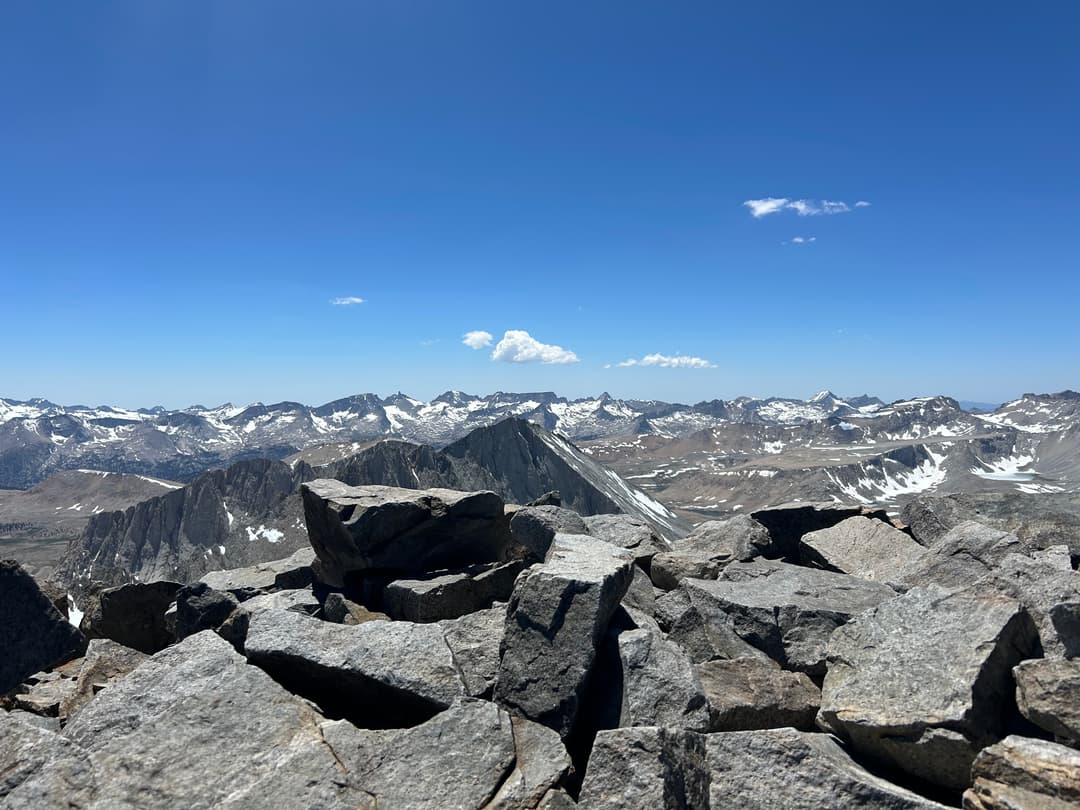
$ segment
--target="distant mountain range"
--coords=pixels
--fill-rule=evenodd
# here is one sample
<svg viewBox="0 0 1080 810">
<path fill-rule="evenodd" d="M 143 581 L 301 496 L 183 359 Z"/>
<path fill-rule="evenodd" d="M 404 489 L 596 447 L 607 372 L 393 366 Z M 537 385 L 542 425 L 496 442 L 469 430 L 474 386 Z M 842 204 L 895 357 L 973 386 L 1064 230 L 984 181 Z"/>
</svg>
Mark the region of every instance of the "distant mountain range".
<svg viewBox="0 0 1080 810">
<path fill-rule="evenodd" d="M 0 398 L 0 488 L 24 489 L 61 470 L 86 469 L 136 474 L 187 482 L 208 469 L 248 458 L 284 458 L 299 452 L 323 447 L 323 460 L 347 456 L 372 441 L 392 437 L 442 448 L 477 428 L 511 417 L 526 419 L 578 443 L 632 436 L 683 437 L 705 430 L 735 426 L 827 436 L 852 444 L 872 434 L 895 440 L 934 436 L 963 436 L 985 431 L 1011 430 L 1044 434 L 1074 426 L 1080 412 L 1080 395 L 1070 392 L 1051 395 L 1027 395 L 987 413 L 970 413 L 949 397 L 922 398 L 888 404 L 868 395 L 843 399 L 825 391 L 807 400 L 743 397 L 688 405 L 651 400 L 619 400 L 606 395 L 570 401 L 553 393 L 497 393 L 483 397 L 450 391 L 426 403 L 401 394 L 385 398 L 365 393 L 314 407 L 292 402 L 209 408 L 198 406 L 174 411 L 158 408 L 133 410 L 114 407 L 61 406 L 44 400 L 17 401 Z"/>
</svg>

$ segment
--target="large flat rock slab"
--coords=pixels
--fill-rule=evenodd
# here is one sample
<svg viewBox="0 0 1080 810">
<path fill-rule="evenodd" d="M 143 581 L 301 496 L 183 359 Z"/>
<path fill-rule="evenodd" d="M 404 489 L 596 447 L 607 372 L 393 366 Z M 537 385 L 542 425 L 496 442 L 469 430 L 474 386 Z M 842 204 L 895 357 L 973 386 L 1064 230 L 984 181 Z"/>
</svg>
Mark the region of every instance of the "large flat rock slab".
<svg viewBox="0 0 1080 810">
<path fill-rule="evenodd" d="M 944 806 L 891 783 L 871 773 L 854 761 L 833 738 L 827 735 L 782 728 L 710 734 L 706 736 L 710 779 L 711 807 L 747 810 L 819 810 L 823 808 L 863 808 L 867 810 L 943 810 Z"/>
<path fill-rule="evenodd" d="M 828 647 L 828 671 L 823 684 L 820 720 L 864 754 L 925 781 L 958 791 L 968 786 L 970 768 L 977 751 L 1003 737 L 1013 693 L 1012 667 L 1034 654 L 1038 646 L 1036 627 L 1019 602 L 1001 596 L 918 588 L 863 613 L 835 631 Z"/>
<path fill-rule="evenodd" d="M 531 566 L 519 576 L 507 609 L 500 664 L 494 692 L 496 699 L 521 715 L 555 729 L 564 739 L 571 731 L 597 651 L 612 615 L 627 591 L 633 577 L 633 557 L 626 550 L 586 536 L 558 534 L 554 540 L 545 563 Z"/>
<path fill-rule="evenodd" d="M 927 551 L 909 535 L 882 521 L 862 516 L 852 516 L 831 527 L 807 533 L 800 540 L 800 558 L 803 563 L 876 581 L 898 581 L 906 568 Z"/>
<path fill-rule="evenodd" d="M 683 580 L 686 590 L 698 600 L 711 599 L 721 611 L 731 617 L 732 627 L 741 638 L 763 651 L 786 668 L 817 675 L 824 674 L 826 645 L 833 631 L 856 615 L 896 596 L 896 592 L 886 585 L 838 573 L 823 571 L 771 560 L 755 560 L 748 563 L 733 563 L 724 568 L 718 581 Z"/>
<path fill-rule="evenodd" d="M 509 540 L 502 499 L 492 491 L 466 492 L 443 489 L 414 490 L 380 486 L 352 487 L 332 479 L 319 479 L 302 485 L 301 490 L 310 541 L 319 558 L 321 575 L 335 581 L 328 584 L 341 585 L 348 574 L 375 569 L 410 572 L 466 567 L 471 564 L 498 560 Z"/>
<path fill-rule="evenodd" d="M 291 611 L 267 611 L 255 612 L 249 619 L 244 649 L 246 657 L 292 691 L 316 702 L 329 714 L 346 718 L 362 728 L 414 726 L 448 707 L 467 692 L 440 624 L 376 621 L 355 625 L 343 625 L 322 621 Z"/>
<path fill-rule="evenodd" d="M 31 732 L 0 716 L 0 771 L 6 774 L 0 793 L 0 807 L 176 808 L 185 807 L 259 808 L 283 803 L 297 807 L 374 808 L 369 796 L 351 785 L 351 778 L 323 738 L 320 726 L 323 718 L 233 651 L 227 643 L 212 633 L 200 633 L 158 654 L 107 687 L 80 711 L 60 736 L 37 728 Z"/>
</svg>

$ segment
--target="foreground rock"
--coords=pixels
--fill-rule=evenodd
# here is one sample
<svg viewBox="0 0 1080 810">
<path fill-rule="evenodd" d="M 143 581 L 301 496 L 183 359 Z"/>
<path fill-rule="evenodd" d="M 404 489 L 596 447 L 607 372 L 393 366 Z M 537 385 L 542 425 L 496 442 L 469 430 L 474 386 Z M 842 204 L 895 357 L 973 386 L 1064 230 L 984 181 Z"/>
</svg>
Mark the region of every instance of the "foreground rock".
<svg viewBox="0 0 1080 810">
<path fill-rule="evenodd" d="M 377 621 L 351 626 L 324 622 L 290 611 L 260 611 L 250 617 L 244 647 L 247 658 L 294 692 L 315 701 L 328 715 L 347 718 L 363 728 L 399 727 L 423 722 L 451 705 L 453 701 L 467 692 L 440 625 Z"/>
<path fill-rule="evenodd" d="M 771 663 L 772 659 L 765 653 L 741 638 L 734 630 L 734 618 L 725 611 L 723 604 L 706 593 L 690 587 L 684 588 L 680 587 L 656 600 L 655 614 L 660 627 L 668 633 L 668 637 L 679 645 L 694 663 L 702 663 L 710 660 L 755 657 Z"/>
<path fill-rule="evenodd" d="M 518 579 L 507 610 L 500 664 L 494 692 L 495 698 L 526 717 L 556 730 L 565 739 L 573 726 L 586 682 L 610 619 L 634 577 L 632 556 L 622 549 L 586 536 L 557 535 L 545 563 L 527 568 Z"/>
<path fill-rule="evenodd" d="M 301 488 L 310 541 L 319 558 L 320 574 L 330 585 L 343 586 L 347 574 L 375 569 L 415 572 L 464 567 L 475 563 L 499 560 L 509 539 L 502 499 L 492 492 L 463 492 L 441 489 L 413 490 L 379 486 L 350 487 L 336 480 L 321 479 L 304 484 Z"/>
<path fill-rule="evenodd" d="M 823 808 L 864 808 L 868 810 L 932 810 L 942 806 L 875 776 L 853 761 L 834 739 L 826 735 L 802 732 L 787 728 L 711 734 L 706 737 L 711 781 L 710 792 L 712 808 L 738 808 L 742 810 L 816 810 Z"/>
<path fill-rule="evenodd" d="M 686 654 L 673 642 L 665 638 L 658 629 L 631 627 L 612 634 L 609 650 L 618 658 L 610 663 L 619 676 L 613 683 L 604 682 L 600 691 L 607 697 L 615 699 L 614 724 L 621 727 L 636 726 L 661 726 L 707 732 L 709 724 L 709 712 L 701 682 Z"/>
<path fill-rule="evenodd" d="M 10 807 L 258 807 L 286 796 L 290 806 L 337 808 L 375 807 L 366 793 L 354 787 L 336 755 L 325 743 L 319 727 L 322 717 L 238 656 L 226 642 L 211 633 L 200 633 L 160 653 L 105 690 L 80 712 L 60 736 L 0 717 L 0 771 L 5 773 L 3 801 Z"/>
<path fill-rule="evenodd" d="M 657 554 L 653 559 L 650 574 L 655 585 L 663 590 L 673 590 L 683 578 L 705 579 L 716 579 L 721 569 L 731 561 L 748 561 L 760 555 L 770 548 L 771 538 L 764 526 L 748 516 L 737 516 L 726 520 L 707 521 L 697 526 L 686 537 L 673 542 L 673 550 Z"/>
<path fill-rule="evenodd" d="M 86 645 L 83 636 L 59 612 L 30 575 L 25 572 L 17 562 L 5 560 L 0 562 L 0 694 L 10 691 L 29 676 L 77 656 Z"/>
<path fill-rule="evenodd" d="M 967 786 L 971 764 L 978 750 L 1003 736 L 1012 703 L 1012 667 L 1038 650 L 1038 642 L 1034 624 L 1018 602 L 1004 597 L 947 592 L 939 588 L 917 588 L 860 615 L 834 632 L 828 648 L 828 670 L 823 686 L 820 720 L 861 752 L 925 781 L 959 791 Z"/>
<path fill-rule="evenodd" d="M 149 655 L 162 650 L 174 640 L 165 623 L 165 612 L 182 586 L 177 582 L 157 581 L 146 583 L 132 583 L 102 590 L 92 599 L 79 627 L 88 638 L 106 638 Z"/>
<path fill-rule="evenodd" d="M 580 805 L 591 810 L 634 807 L 647 808 L 708 808 L 710 804 L 709 788 L 710 780 L 706 749 L 706 736 L 697 733 L 657 727 L 639 727 L 602 731 L 598 733 L 590 756 L 581 790 Z"/>
<path fill-rule="evenodd" d="M 1080 742 L 1080 660 L 1037 659 L 1022 662 L 1013 671 L 1017 687 L 1016 699 L 1020 712 L 1031 722 L 1048 732 L 1071 743 Z"/>
<path fill-rule="evenodd" d="M 351 773 L 380 806 L 439 810 L 455 808 L 535 808 L 546 792 L 558 784 L 571 764 L 556 733 L 521 719 L 512 720 L 509 714 L 494 704 L 484 701 L 463 699 L 425 723 L 410 729 L 375 731 L 361 730 L 344 721 L 326 725 L 323 735 Z"/>
<path fill-rule="evenodd" d="M 966 521 L 955 526 L 928 546 L 928 553 L 915 558 L 900 572 L 900 578 L 913 585 L 935 585 L 954 590 L 968 588 L 978 579 L 993 572 L 1008 556 L 1020 552 L 1029 552 L 1033 549 L 1013 534 L 986 526 L 973 521 Z"/>
<path fill-rule="evenodd" d="M 544 559 L 556 535 L 560 533 L 581 535 L 588 534 L 588 530 L 582 517 L 573 511 L 552 505 L 524 507 L 516 511 L 509 522 L 510 530 L 514 541 L 525 549 L 529 559 L 539 561 Z"/>
<path fill-rule="evenodd" d="M 762 552 L 764 556 L 784 558 L 791 561 L 797 561 L 799 557 L 799 542 L 805 534 L 834 526 L 844 520 L 859 515 L 888 522 L 888 516 L 884 510 L 875 510 L 860 506 L 853 506 L 831 503 L 791 503 L 752 512 L 750 516 L 766 528 L 772 541 Z"/>
<path fill-rule="evenodd" d="M 1017 599 L 1026 607 L 1037 625 L 1044 653 L 1049 657 L 1061 657 L 1074 658 L 1080 656 L 1080 574 L 1070 568 L 1063 568 L 1051 561 L 1018 554 L 1008 554 L 992 571 L 973 585 L 973 590 L 980 592 L 994 592 Z"/>
<path fill-rule="evenodd" d="M 430 622 L 459 617 L 489 607 L 496 601 L 506 602 L 511 594 L 516 577 L 523 567 L 521 562 L 513 561 L 507 563 L 476 566 L 462 571 L 438 572 L 421 578 L 393 581 L 384 589 L 382 608 L 391 618 L 416 622 Z"/>
<path fill-rule="evenodd" d="M 756 560 L 749 563 L 733 563 L 725 568 L 718 581 L 685 580 L 685 588 L 697 598 L 713 600 L 718 608 L 731 617 L 732 627 L 741 638 L 763 651 L 786 668 L 805 672 L 811 675 L 823 675 L 825 670 L 825 648 L 833 631 L 857 614 L 895 597 L 895 591 L 885 585 L 842 574 L 811 569 L 776 561 Z"/>
<path fill-rule="evenodd" d="M 66 719 L 71 718 L 86 705 L 101 691 L 118 679 L 126 675 L 147 660 L 148 656 L 140 651 L 129 648 L 107 639 L 95 639 L 90 641 L 86 654 L 77 675 L 74 689 L 63 701 L 59 708 L 59 715 Z"/>
<path fill-rule="evenodd" d="M 886 582 L 898 580 L 907 566 L 926 553 L 925 549 L 905 533 L 882 521 L 860 516 L 855 516 L 842 521 L 834 526 L 805 534 L 800 541 L 800 556 L 803 563 L 872 580 Z"/>
<path fill-rule="evenodd" d="M 785 671 L 773 663 L 754 658 L 739 658 L 731 660 L 715 660 L 698 665 L 695 669 L 703 687 L 709 714 L 708 731 L 718 732 L 790 727 L 809 731 L 814 729 L 814 721 L 820 705 L 820 691 L 805 674 Z"/>
<path fill-rule="evenodd" d="M 588 534 L 601 540 L 626 549 L 632 554 L 636 563 L 647 571 L 654 556 L 658 553 L 669 549 L 669 544 L 654 531 L 650 524 L 641 519 L 622 514 L 601 514 L 587 516 L 583 518 Z"/>
<path fill-rule="evenodd" d="M 963 806 L 967 810 L 1064 810 L 1080 806 L 1080 752 L 1051 742 L 1010 735 L 999 743 L 984 750 L 979 754 L 972 769 L 973 786 L 964 793 Z"/>
<path fill-rule="evenodd" d="M 287 590 L 309 587 L 313 580 L 312 565 L 315 559 L 315 552 L 310 548 L 298 550 L 288 557 L 282 559 L 259 563 L 248 567 L 207 573 L 199 581 L 218 591 L 229 592 L 241 600 L 250 598 L 259 592 L 274 590 Z"/>
</svg>

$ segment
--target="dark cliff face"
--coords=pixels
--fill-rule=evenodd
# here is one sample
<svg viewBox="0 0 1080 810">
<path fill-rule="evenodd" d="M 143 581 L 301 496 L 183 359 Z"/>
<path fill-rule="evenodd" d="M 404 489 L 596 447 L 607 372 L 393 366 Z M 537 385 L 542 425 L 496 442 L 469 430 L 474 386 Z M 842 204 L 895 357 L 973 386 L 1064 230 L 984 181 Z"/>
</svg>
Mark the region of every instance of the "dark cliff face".
<svg viewBox="0 0 1080 810">
<path fill-rule="evenodd" d="M 554 489 L 560 491 L 564 505 L 585 515 L 625 512 L 649 521 L 666 537 L 682 532 L 676 518 L 563 440 L 526 421 L 511 419 L 477 430 L 444 450 L 393 440 L 379 442 L 346 459 L 318 467 L 266 459 L 244 461 L 202 474 L 187 486 L 122 511 L 94 515 L 80 538 L 71 543 L 60 565 L 59 577 L 77 592 L 92 582 L 111 584 L 158 579 L 194 581 L 207 572 L 281 558 L 308 544 L 298 485 L 313 478 L 335 478 L 353 486 L 375 484 L 416 489 L 438 487 L 466 490 L 492 490 L 508 502 L 527 503 Z"/>
</svg>

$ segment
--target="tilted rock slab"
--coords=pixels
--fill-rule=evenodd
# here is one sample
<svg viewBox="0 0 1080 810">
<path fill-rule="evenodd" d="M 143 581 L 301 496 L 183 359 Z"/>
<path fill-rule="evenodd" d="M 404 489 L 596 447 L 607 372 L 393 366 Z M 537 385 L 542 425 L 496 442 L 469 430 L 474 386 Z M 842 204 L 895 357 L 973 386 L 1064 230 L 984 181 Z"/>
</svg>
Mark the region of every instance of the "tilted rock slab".
<svg viewBox="0 0 1080 810">
<path fill-rule="evenodd" d="M 820 676 L 825 670 L 825 648 L 833 631 L 859 613 L 896 597 L 896 592 L 886 585 L 838 573 L 823 571 L 771 560 L 755 560 L 749 563 L 733 563 L 726 567 L 717 581 L 684 580 L 685 589 L 696 598 L 713 600 L 719 609 L 731 616 L 733 630 L 743 639 L 763 651 L 786 668 Z"/>
<path fill-rule="evenodd" d="M 721 603 L 703 592 L 681 587 L 657 598 L 655 615 L 662 629 L 668 633 L 668 637 L 682 648 L 695 664 L 717 659 L 731 659 L 743 657 L 757 657 L 769 662 L 774 662 L 766 653 L 751 645 L 734 631 L 734 618 L 725 611 Z"/>
<path fill-rule="evenodd" d="M 495 699 L 526 717 L 556 730 L 564 740 L 570 732 L 600 643 L 610 619 L 628 589 L 633 576 L 633 558 L 627 551 L 587 536 L 559 534 L 555 538 L 546 562 L 526 569 L 519 577 L 508 605 L 498 674 L 494 691 Z"/>
<path fill-rule="evenodd" d="M 820 705 L 820 691 L 807 675 L 783 670 L 773 662 L 749 657 L 730 660 L 714 660 L 696 666 L 695 670 L 701 682 L 708 705 L 709 719 L 707 731 L 718 732 L 790 727 L 811 731 Z"/>
<path fill-rule="evenodd" d="M 449 706 L 467 690 L 440 625 L 379 621 L 350 626 L 321 621 L 292 611 L 260 611 L 250 616 L 244 648 L 247 658 L 296 693 L 315 701 L 327 712 L 346 717 L 359 726 L 368 728 L 399 727 L 424 721 Z"/>
<path fill-rule="evenodd" d="M 915 558 L 899 572 L 900 579 L 914 586 L 936 585 L 955 590 L 968 588 L 978 579 L 992 572 L 1011 554 L 1034 551 L 1033 547 L 1020 540 L 1016 535 L 972 521 L 966 521 L 954 527 L 927 546 L 928 553 Z"/>
<path fill-rule="evenodd" d="M 526 549 L 531 560 L 543 561 L 557 533 L 574 534 L 588 534 L 588 530 L 583 519 L 577 512 L 557 506 L 546 505 L 522 507 L 513 514 L 509 524 L 513 540 Z"/>
<path fill-rule="evenodd" d="M 583 517 L 588 534 L 601 540 L 626 549 L 631 552 L 637 564 L 648 570 L 651 559 L 658 553 L 669 550 L 670 546 L 667 541 L 658 535 L 646 521 L 629 515 L 617 514 L 598 514 Z"/>
<path fill-rule="evenodd" d="M 603 810 L 619 808 L 653 808 L 667 810 L 710 808 L 710 779 L 706 748 L 706 736 L 695 732 L 657 727 L 637 727 L 600 731 L 597 735 L 589 759 L 580 795 L 579 806 L 592 810 Z M 726 807 L 730 805 L 711 805 L 715 807 Z"/>
<path fill-rule="evenodd" d="M 94 698 L 99 691 L 130 672 L 147 660 L 148 656 L 142 652 L 129 648 L 107 639 L 95 639 L 90 641 L 86 654 L 77 676 L 74 690 L 65 698 L 60 707 L 60 716 L 70 719 Z"/>
<path fill-rule="evenodd" d="M 535 807 L 546 792 L 560 782 L 571 762 L 555 732 L 522 719 L 514 719 L 494 703 L 465 698 L 421 725 L 412 728 L 377 731 L 359 729 L 344 721 L 324 725 L 324 736 L 361 787 L 377 799 L 379 808 L 408 808 L 418 810 L 461 810 Z"/>
<path fill-rule="evenodd" d="M 1019 602 L 1000 596 L 917 588 L 856 617 L 834 633 L 828 647 L 828 671 L 823 683 L 820 721 L 865 754 L 934 784 L 959 791 L 968 785 L 971 763 L 979 750 L 1001 738 L 1013 700 L 1012 667 L 1035 652 L 1039 643 L 1033 622 Z"/>
<path fill-rule="evenodd" d="M 1080 751 L 1047 741 L 1017 736 L 1011 736 L 980 752 L 972 768 L 973 785 L 963 795 L 963 807 L 967 810 L 1067 810 L 1080 806 Z"/>
<path fill-rule="evenodd" d="M 82 634 L 67 621 L 38 586 L 35 580 L 15 561 L 0 561 L 0 694 L 10 691 L 30 675 L 77 656 L 86 645 Z"/>
<path fill-rule="evenodd" d="M 1080 740 L 1080 660 L 1046 659 L 1037 659 L 1022 662 L 1014 668 L 1013 673 L 1017 688 L 1017 704 L 1022 714 L 1031 722 L 1050 733 L 1075 743 Z"/>
<path fill-rule="evenodd" d="M 870 580 L 886 582 L 899 580 L 906 566 L 913 564 L 915 560 L 928 552 L 907 534 L 882 521 L 855 515 L 829 528 L 805 534 L 799 542 L 801 563 L 856 576 Z"/>
<path fill-rule="evenodd" d="M 800 539 L 807 533 L 830 527 L 848 518 L 860 515 L 888 522 L 888 516 L 885 510 L 832 503 L 808 503 L 796 502 L 767 508 L 753 512 L 749 516 L 767 528 L 771 539 L 770 545 L 761 551 L 767 557 L 783 557 L 794 562 L 798 559 Z"/>
<path fill-rule="evenodd" d="M 228 591 L 242 600 L 249 598 L 262 591 L 297 589 L 311 586 L 313 579 L 311 566 L 315 559 L 315 551 L 309 547 L 297 551 L 285 558 L 256 564 L 248 567 L 209 572 L 201 577 L 200 581 L 219 591 Z"/>
<path fill-rule="evenodd" d="M 943 810 L 943 806 L 877 777 L 855 762 L 832 737 L 823 734 L 802 732 L 789 728 L 708 734 L 706 738 L 711 781 L 710 792 L 713 808 L 737 808 L 744 810 L 819 810 L 826 808 L 863 808 L 867 810 Z"/>
<path fill-rule="evenodd" d="M 250 666 L 223 639 L 204 631 L 156 655 L 101 692 L 79 712 L 61 735 L 13 725 L 16 721 L 0 716 L 0 771 L 6 774 L 0 793 L 0 807 L 178 808 L 185 807 L 257 808 L 278 805 L 330 808 L 374 808 L 374 803 L 353 781 L 321 734 L 322 717 L 255 667 Z"/>
<path fill-rule="evenodd" d="M 413 490 L 380 486 L 352 487 L 331 479 L 320 479 L 302 485 L 301 490 L 310 541 L 319 558 L 321 575 L 335 581 L 327 583 L 341 587 L 347 574 L 374 569 L 414 572 L 463 567 L 476 563 L 498 560 L 509 540 L 502 499 L 492 491 L 464 492 L 442 489 Z"/>
<path fill-rule="evenodd" d="M 455 618 L 489 607 L 496 601 L 506 602 L 511 594 L 516 578 L 524 566 L 520 561 L 477 566 L 463 571 L 442 572 L 419 578 L 394 580 L 383 590 L 382 608 L 391 618 L 416 622 L 430 622 Z"/>
</svg>

